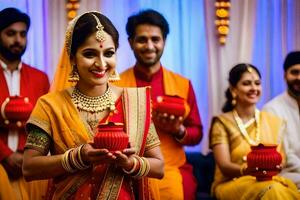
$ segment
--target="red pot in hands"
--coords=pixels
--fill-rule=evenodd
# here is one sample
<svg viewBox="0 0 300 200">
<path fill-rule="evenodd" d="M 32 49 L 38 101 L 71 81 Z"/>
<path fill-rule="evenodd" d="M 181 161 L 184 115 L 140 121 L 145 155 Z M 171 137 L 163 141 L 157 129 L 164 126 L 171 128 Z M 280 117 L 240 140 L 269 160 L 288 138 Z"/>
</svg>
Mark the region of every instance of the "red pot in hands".
<svg viewBox="0 0 300 200">
<path fill-rule="evenodd" d="M 7 98 L 6 99 L 2 104 L 1 107 L 1 115 L 4 120 L 5 120 L 5 124 L 9 124 L 10 122 L 15 123 L 21 123 L 27 121 L 33 108 L 33 105 L 29 102 L 29 98 L 28 97 L 16 96 L 11 96 Z"/>
<path fill-rule="evenodd" d="M 166 113 L 171 115 L 180 116 L 184 116 L 185 112 L 185 101 L 183 98 L 176 96 L 172 96 L 167 95 L 163 96 L 158 96 L 156 100 L 156 101 L 153 102 L 153 110 L 162 113 Z"/>
<path fill-rule="evenodd" d="M 255 176 L 258 181 L 272 180 L 272 177 L 280 172 L 281 168 L 282 157 L 280 153 L 276 150 L 277 146 L 278 145 L 272 144 L 260 144 L 256 146 L 251 146 L 251 151 L 247 156 L 247 160 L 248 168 L 250 172 L 251 175 Z"/>
<path fill-rule="evenodd" d="M 94 143 L 95 147 L 99 149 L 103 149 L 104 148 L 109 150 L 110 152 L 121 151 L 127 147 L 128 145 L 129 139 L 128 135 L 124 132 L 124 125 L 121 123 L 116 123 L 108 122 L 110 123 L 103 124 L 99 124 L 98 127 L 98 131 L 94 137 Z"/>
</svg>

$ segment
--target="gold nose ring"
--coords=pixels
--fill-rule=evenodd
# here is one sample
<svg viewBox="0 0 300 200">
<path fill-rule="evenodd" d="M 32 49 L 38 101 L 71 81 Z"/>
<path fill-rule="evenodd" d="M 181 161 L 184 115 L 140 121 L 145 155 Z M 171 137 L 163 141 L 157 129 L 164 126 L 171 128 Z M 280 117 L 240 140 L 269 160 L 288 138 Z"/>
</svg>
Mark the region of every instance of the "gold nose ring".
<svg viewBox="0 0 300 200">
<path fill-rule="evenodd" d="M 100 64 L 96 62 L 95 61 L 95 65 L 96 67 L 100 67 Z"/>
</svg>

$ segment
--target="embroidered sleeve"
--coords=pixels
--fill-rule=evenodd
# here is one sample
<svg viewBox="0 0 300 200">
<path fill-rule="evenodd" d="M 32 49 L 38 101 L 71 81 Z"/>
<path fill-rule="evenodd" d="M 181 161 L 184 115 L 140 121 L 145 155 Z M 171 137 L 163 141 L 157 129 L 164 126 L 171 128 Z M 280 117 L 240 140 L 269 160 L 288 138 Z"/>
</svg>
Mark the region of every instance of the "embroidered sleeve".
<svg viewBox="0 0 300 200">
<path fill-rule="evenodd" d="M 43 155 L 47 155 L 50 149 L 51 141 L 51 139 L 46 132 L 36 126 L 29 126 L 28 129 L 28 133 L 27 140 L 25 146 L 25 148 L 29 149 L 33 149 L 38 151 L 42 153 Z"/>
<path fill-rule="evenodd" d="M 224 126 L 218 118 L 214 118 L 212 122 L 212 123 L 210 131 L 210 148 L 217 144 L 227 144 L 229 143 L 228 138 L 225 127 Z"/>
<path fill-rule="evenodd" d="M 160 145 L 160 141 L 156 131 L 153 123 L 151 123 L 149 130 L 149 132 L 147 136 L 146 142 L 146 146 L 145 151 L 149 150 Z"/>
</svg>

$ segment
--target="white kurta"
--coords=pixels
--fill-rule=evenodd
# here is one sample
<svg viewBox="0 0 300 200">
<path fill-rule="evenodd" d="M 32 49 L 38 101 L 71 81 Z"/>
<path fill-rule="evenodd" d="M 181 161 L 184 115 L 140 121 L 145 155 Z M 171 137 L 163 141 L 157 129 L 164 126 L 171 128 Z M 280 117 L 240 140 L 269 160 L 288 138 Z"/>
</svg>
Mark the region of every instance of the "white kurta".
<svg viewBox="0 0 300 200">
<path fill-rule="evenodd" d="M 270 112 L 282 118 L 286 121 L 287 125 L 287 131 L 283 141 L 286 154 L 287 158 L 287 164 L 281 173 L 285 177 L 290 179 L 294 181 L 299 190 L 300 188 L 300 114 L 299 107 L 295 99 L 290 96 L 286 91 L 273 99 L 264 106 L 263 110 Z"/>
</svg>

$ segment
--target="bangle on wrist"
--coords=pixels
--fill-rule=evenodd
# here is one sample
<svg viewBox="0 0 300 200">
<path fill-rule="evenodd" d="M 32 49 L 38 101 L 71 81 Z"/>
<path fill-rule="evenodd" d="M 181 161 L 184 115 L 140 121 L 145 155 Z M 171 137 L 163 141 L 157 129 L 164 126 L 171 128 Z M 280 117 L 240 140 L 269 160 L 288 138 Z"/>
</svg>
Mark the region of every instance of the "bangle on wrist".
<svg viewBox="0 0 300 200">
<path fill-rule="evenodd" d="M 247 168 L 246 164 L 242 164 L 240 167 L 240 174 L 241 176 L 246 175 L 244 173 L 246 168 Z"/>
<path fill-rule="evenodd" d="M 129 170 L 125 170 L 123 167 L 123 170 L 126 174 L 130 174 L 134 173 L 137 169 L 137 167 L 138 163 L 137 158 L 133 157 L 133 165 L 131 169 Z"/>
</svg>

